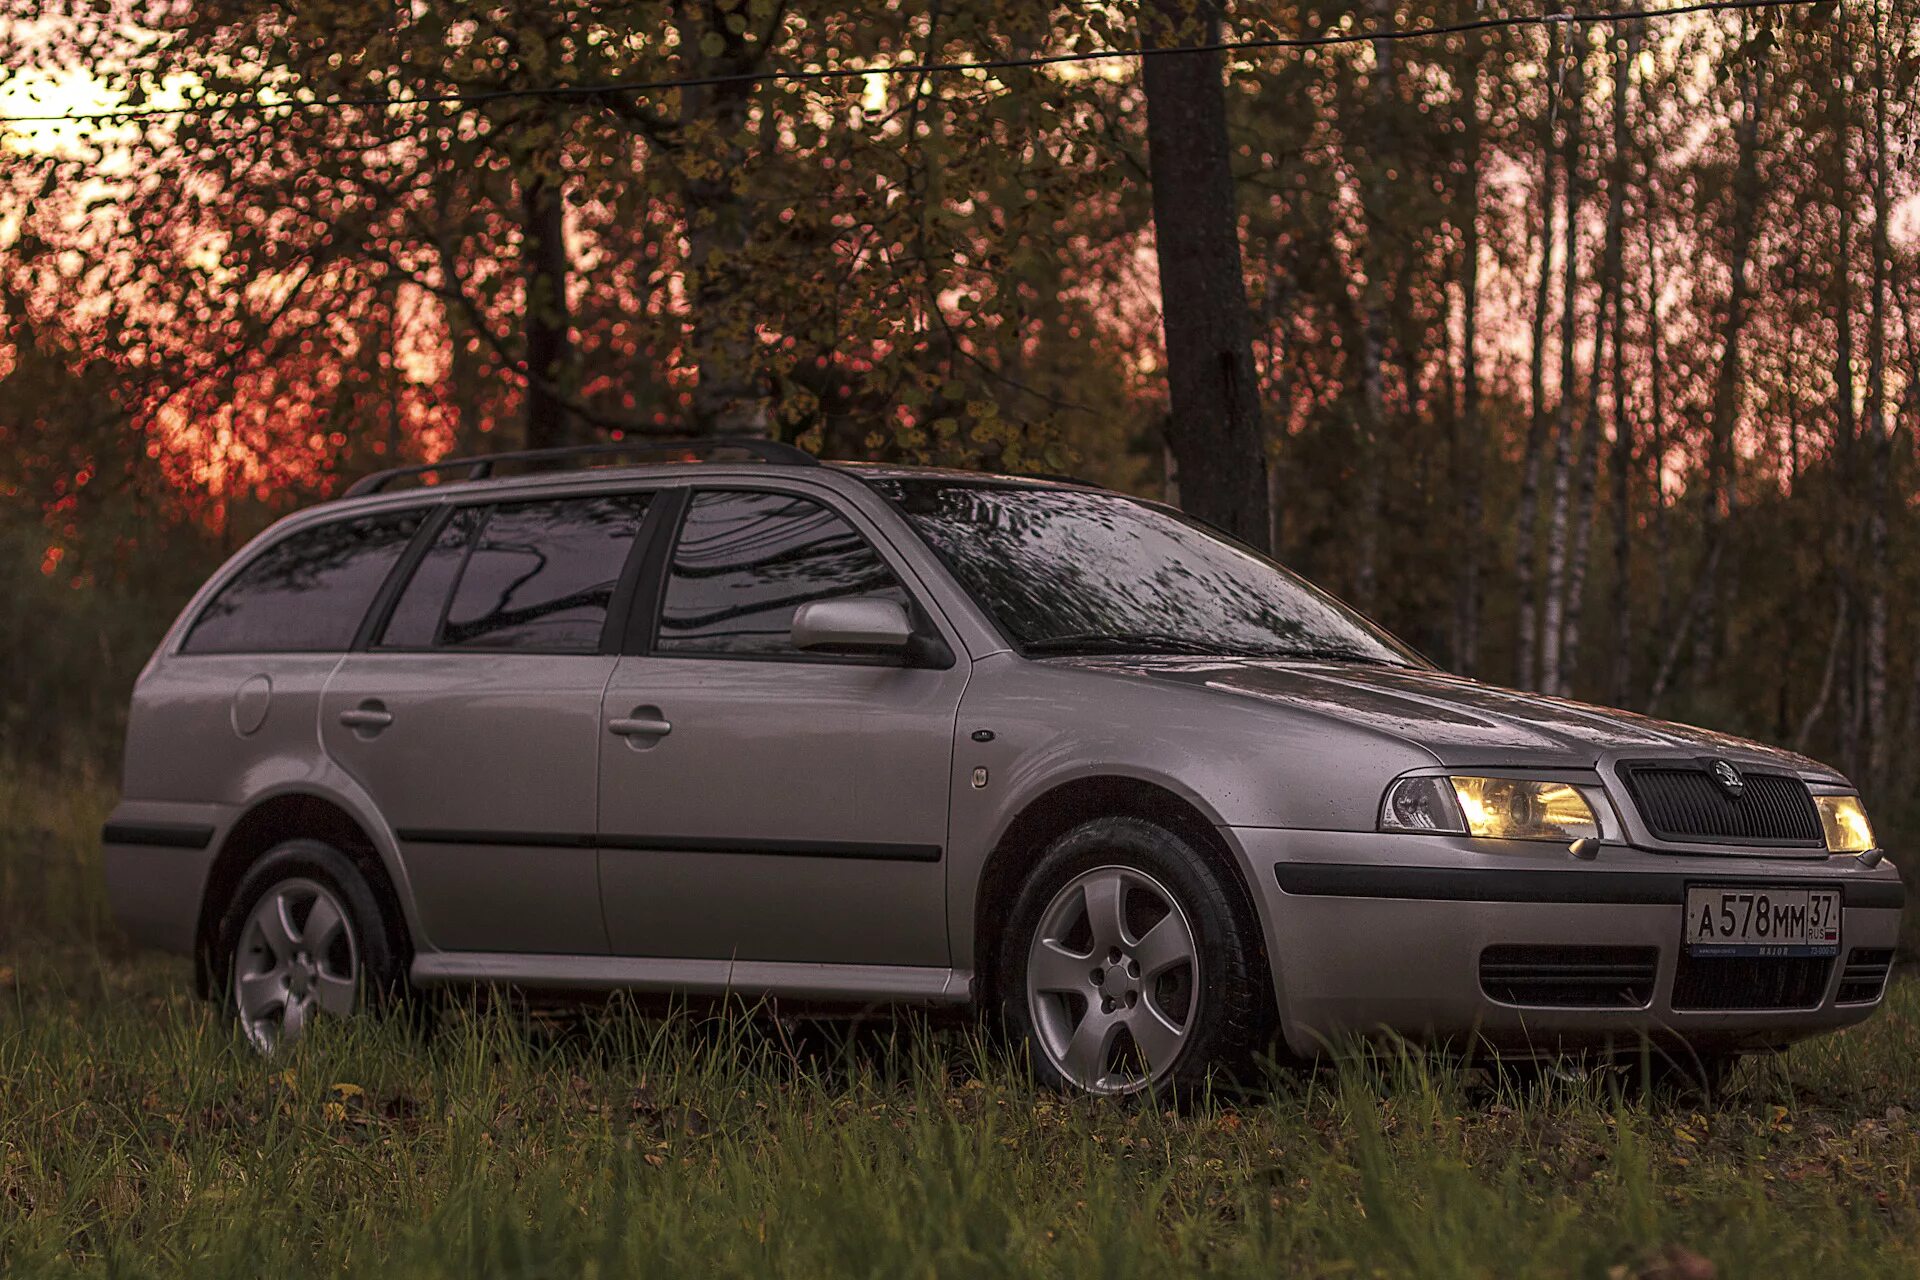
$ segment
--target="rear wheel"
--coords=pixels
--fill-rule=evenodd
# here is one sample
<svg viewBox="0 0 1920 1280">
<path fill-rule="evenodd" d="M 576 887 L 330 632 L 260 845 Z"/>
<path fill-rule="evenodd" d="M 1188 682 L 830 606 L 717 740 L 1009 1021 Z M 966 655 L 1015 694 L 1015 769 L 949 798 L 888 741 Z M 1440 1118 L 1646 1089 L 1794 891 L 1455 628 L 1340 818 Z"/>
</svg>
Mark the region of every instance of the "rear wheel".
<svg viewBox="0 0 1920 1280">
<path fill-rule="evenodd" d="M 299 1038 L 317 1017 L 350 1018 L 400 992 L 404 979 L 390 926 L 365 879 L 346 856 L 323 842 L 302 839 L 285 842 L 266 853 L 245 875 L 223 920 L 221 934 L 227 1008 L 251 1046 L 268 1056 Z"/>
<path fill-rule="evenodd" d="M 1126 1095 L 1158 1087 L 1199 1085 L 1214 1069 L 1234 1073 L 1247 1066 L 1265 1028 L 1267 974 L 1257 936 L 1212 863 L 1177 834 L 1136 818 L 1105 818 L 1086 823 L 1058 838 L 1043 856 L 1018 897 L 1000 953 L 998 988 L 1004 1020 L 1025 1040 L 1036 1072 L 1052 1086 L 1104 1095 Z"/>
</svg>

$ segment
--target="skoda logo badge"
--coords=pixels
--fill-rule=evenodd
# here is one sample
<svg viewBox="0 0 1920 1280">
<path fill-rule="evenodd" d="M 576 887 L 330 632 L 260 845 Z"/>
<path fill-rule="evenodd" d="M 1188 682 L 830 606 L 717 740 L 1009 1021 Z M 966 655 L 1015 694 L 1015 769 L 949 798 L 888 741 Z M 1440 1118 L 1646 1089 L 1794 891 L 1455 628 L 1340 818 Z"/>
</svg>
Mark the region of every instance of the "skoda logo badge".
<svg viewBox="0 0 1920 1280">
<path fill-rule="evenodd" d="M 1722 759 L 1713 761 L 1709 771 L 1717 784 L 1731 797 L 1738 797 L 1743 793 L 1746 783 L 1738 769 L 1729 761 Z"/>
</svg>

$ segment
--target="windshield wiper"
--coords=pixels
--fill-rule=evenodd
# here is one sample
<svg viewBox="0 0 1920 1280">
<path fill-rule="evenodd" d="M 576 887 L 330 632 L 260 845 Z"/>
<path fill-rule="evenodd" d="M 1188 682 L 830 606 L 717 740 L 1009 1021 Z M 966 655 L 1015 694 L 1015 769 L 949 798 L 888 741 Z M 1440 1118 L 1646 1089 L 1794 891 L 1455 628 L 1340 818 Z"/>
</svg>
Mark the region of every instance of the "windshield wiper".
<svg viewBox="0 0 1920 1280">
<path fill-rule="evenodd" d="M 1400 667 L 1408 664 L 1377 655 L 1336 647 L 1321 647 L 1276 651 L 1273 656 L 1284 660 L 1349 662 L 1366 665 Z"/>
<path fill-rule="evenodd" d="M 1039 655 L 1084 654 L 1167 654 L 1197 656 L 1226 656 L 1226 651 L 1218 646 L 1178 636 L 1147 633 L 1112 633 L 1086 632 L 1041 638 L 1023 643 L 1021 647 L 1025 653 Z"/>
</svg>

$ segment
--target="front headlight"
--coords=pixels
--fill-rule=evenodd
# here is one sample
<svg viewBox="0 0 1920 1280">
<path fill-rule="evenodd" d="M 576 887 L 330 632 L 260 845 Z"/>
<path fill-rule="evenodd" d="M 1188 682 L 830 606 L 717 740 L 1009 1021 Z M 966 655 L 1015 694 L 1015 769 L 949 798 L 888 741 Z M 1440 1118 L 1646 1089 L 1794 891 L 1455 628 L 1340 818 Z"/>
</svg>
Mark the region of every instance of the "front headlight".
<svg viewBox="0 0 1920 1280">
<path fill-rule="evenodd" d="M 1874 835 L 1860 798 L 1854 795 L 1815 795 L 1815 801 L 1823 827 L 1827 849 L 1833 853 L 1858 854 L 1873 850 L 1876 846 Z"/>
<path fill-rule="evenodd" d="M 1565 842 L 1600 838 L 1599 823 L 1591 806 L 1579 789 L 1562 782 L 1469 776 L 1402 778 L 1384 796 L 1379 823 L 1381 830 L 1442 832 L 1490 838 Z"/>
</svg>

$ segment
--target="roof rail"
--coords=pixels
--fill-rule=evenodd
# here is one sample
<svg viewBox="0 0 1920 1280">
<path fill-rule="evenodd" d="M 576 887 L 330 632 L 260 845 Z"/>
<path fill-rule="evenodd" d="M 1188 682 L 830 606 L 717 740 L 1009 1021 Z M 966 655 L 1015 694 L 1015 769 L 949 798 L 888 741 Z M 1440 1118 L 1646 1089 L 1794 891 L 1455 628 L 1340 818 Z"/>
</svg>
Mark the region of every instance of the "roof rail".
<svg viewBox="0 0 1920 1280">
<path fill-rule="evenodd" d="M 342 496 L 355 497 L 382 492 L 399 479 L 436 473 L 462 471 L 456 482 L 470 482 L 489 478 L 499 464 L 555 464 L 578 459 L 654 453 L 671 455 L 665 461 L 692 460 L 700 456 L 726 452 L 742 453 L 755 460 L 781 465 L 818 466 L 819 458 L 799 448 L 767 439 L 736 437 L 646 439 L 486 454 L 390 468 L 366 475 L 352 484 Z"/>
</svg>

